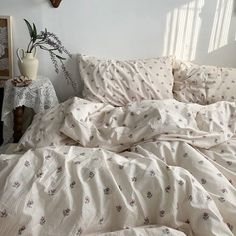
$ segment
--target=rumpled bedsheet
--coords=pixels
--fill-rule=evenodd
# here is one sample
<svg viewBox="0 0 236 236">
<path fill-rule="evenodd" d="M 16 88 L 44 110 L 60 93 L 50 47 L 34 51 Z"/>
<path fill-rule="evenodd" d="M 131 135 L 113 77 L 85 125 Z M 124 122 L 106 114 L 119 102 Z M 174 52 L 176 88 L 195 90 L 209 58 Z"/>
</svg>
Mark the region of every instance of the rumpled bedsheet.
<svg viewBox="0 0 236 236">
<path fill-rule="evenodd" d="M 23 154 L 1 155 L 0 160 L 0 235 L 40 235 L 44 236 L 101 235 L 105 236 L 142 235 L 197 235 L 201 236 L 222 235 L 236 235 L 236 144 L 235 133 L 236 103 L 220 102 L 206 106 L 180 103 L 174 100 L 152 101 L 144 101 L 117 108 L 107 104 L 93 103 L 77 98 L 73 98 L 51 110 L 37 116 L 20 142 L 20 147 L 28 150 Z"/>
</svg>

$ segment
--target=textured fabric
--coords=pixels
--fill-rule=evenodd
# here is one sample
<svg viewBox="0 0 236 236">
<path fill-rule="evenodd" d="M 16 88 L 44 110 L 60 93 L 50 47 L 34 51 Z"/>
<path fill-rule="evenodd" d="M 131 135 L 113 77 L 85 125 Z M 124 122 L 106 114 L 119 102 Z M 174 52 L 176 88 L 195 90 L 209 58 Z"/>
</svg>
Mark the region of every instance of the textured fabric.
<svg viewBox="0 0 236 236">
<path fill-rule="evenodd" d="M 236 226 L 234 220 L 236 205 L 236 198 L 235 187 L 231 185 L 227 178 L 236 177 L 226 169 L 222 169 L 192 147 L 182 142 L 151 142 L 136 146 L 133 151 L 117 154 L 100 149 L 90 149 L 78 147 L 68 147 L 46 148 L 30 150 L 23 155 L 1 156 L 0 189 L 0 235 L 6 235 L 10 236 L 19 235 L 49 236 L 56 235 L 68 236 L 81 235 L 119 235 L 134 235 L 132 231 L 140 235 L 163 235 L 192 236 L 234 235 Z M 152 229 L 148 229 L 147 225 L 154 225 Z"/>
<path fill-rule="evenodd" d="M 17 107 L 21 106 L 25 106 L 33 109 L 36 113 L 44 111 L 49 108 L 54 106 L 58 104 L 58 100 L 53 86 L 50 79 L 40 76 L 35 80 L 34 79 L 29 86 L 25 87 L 16 87 L 12 85 L 11 80 L 7 80 L 5 84 L 4 91 L 4 98 L 2 112 L 2 117 L 1 119 L 4 123 L 4 142 L 6 143 L 12 138 L 13 132 L 13 110 Z"/>
<path fill-rule="evenodd" d="M 220 102 L 205 106 L 181 103 L 172 99 L 160 101 L 146 101 L 131 103 L 124 107 L 115 107 L 106 104 L 90 102 L 79 98 L 73 98 L 51 110 L 51 113 L 38 114 L 23 139 L 42 134 L 32 131 L 50 122 L 56 124 L 55 129 L 69 139 L 85 147 L 63 146 L 63 140 L 51 147 L 46 147 L 46 143 L 35 142 L 27 143 L 33 147 L 44 146 L 36 149 L 31 149 L 21 155 L 0 155 L 0 231 L 0 235 L 28 235 L 41 236 L 108 235 L 112 236 L 135 235 L 175 235 L 179 236 L 226 235 L 232 236 L 236 234 L 236 224 L 235 220 L 236 210 L 236 144 L 235 133 L 236 103 Z M 59 136 L 55 131 L 48 139 L 49 133 L 45 133 L 44 138 L 56 142 Z M 65 113 L 60 119 L 56 119 L 60 112 Z"/>
<path fill-rule="evenodd" d="M 235 121 L 236 107 L 235 103 L 220 102 L 206 106 L 202 106 L 197 104 L 187 104 L 176 101 L 172 99 L 166 100 L 147 100 L 128 104 L 126 107 L 114 107 L 108 104 L 90 102 L 79 98 L 73 98 L 59 105 L 50 111 L 36 115 L 32 124 L 19 142 L 20 147 L 33 148 L 41 147 L 48 145 L 56 146 L 66 144 L 64 141 L 65 137 L 84 146 L 91 147 L 101 147 L 113 151 L 122 151 L 139 141 L 153 138 L 161 140 L 183 140 L 196 146 L 207 148 L 228 140 L 234 135 L 236 126 Z M 205 142 L 204 138 L 208 138 L 208 142 Z"/>
<path fill-rule="evenodd" d="M 210 104 L 219 101 L 236 101 L 236 97 L 235 93 L 236 89 L 236 69 L 230 68 L 221 68 L 213 66 L 201 66 L 188 62 L 176 61 L 174 68 L 174 85 L 173 89 L 174 97 L 178 100 L 184 102 L 189 102 L 203 104 Z"/>
<path fill-rule="evenodd" d="M 84 98 L 92 101 L 109 103 L 116 106 L 122 106 L 132 101 L 138 101 L 146 99 L 162 99 L 173 98 L 172 92 L 173 82 L 172 65 L 173 61 L 171 57 L 154 58 L 152 59 L 121 61 L 122 60 L 112 60 L 98 59 L 94 57 L 83 56 L 79 55 L 78 59 L 81 77 L 84 82 L 84 88 L 83 92 Z"/>
</svg>

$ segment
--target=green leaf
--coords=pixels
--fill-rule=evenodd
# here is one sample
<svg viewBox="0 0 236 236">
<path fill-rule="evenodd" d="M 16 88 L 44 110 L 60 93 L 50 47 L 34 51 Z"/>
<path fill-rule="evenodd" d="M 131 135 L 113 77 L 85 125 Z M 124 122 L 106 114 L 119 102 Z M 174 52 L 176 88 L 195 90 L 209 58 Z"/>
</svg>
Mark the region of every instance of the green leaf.
<svg viewBox="0 0 236 236">
<path fill-rule="evenodd" d="M 35 42 L 37 38 L 37 30 L 35 25 L 33 22 L 33 42 Z"/>
<path fill-rule="evenodd" d="M 24 20 L 28 28 L 29 33 L 31 38 L 35 37 L 34 36 L 33 28 L 32 27 L 29 22 L 25 19 Z"/>
<path fill-rule="evenodd" d="M 47 36 L 47 29 L 45 27 L 45 31 L 43 33 L 43 38 L 41 39 L 46 40 Z"/>
<path fill-rule="evenodd" d="M 61 60 L 65 60 L 67 59 L 58 55 L 54 55 L 59 59 Z"/>
</svg>

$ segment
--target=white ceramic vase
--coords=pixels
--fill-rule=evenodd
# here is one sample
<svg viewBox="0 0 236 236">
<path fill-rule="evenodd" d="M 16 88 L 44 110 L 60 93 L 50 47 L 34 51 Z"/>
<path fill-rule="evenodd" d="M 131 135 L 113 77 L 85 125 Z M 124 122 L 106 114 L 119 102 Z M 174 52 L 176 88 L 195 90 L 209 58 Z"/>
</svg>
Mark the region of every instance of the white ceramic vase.
<svg viewBox="0 0 236 236">
<path fill-rule="evenodd" d="M 29 78 L 29 79 L 33 80 L 37 78 L 38 66 L 39 63 L 37 58 L 36 57 L 36 50 L 35 48 L 34 52 L 28 53 L 23 50 L 24 49 L 19 48 L 18 50 L 17 48 L 17 55 L 19 60 L 18 63 L 19 69 L 22 75 Z"/>
</svg>

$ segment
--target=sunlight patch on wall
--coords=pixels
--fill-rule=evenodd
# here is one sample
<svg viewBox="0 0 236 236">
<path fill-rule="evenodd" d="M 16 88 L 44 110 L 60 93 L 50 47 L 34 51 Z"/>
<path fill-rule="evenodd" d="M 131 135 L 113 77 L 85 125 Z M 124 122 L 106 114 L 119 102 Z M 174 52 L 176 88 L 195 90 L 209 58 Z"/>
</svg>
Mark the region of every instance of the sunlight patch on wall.
<svg viewBox="0 0 236 236">
<path fill-rule="evenodd" d="M 185 60 L 194 60 L 196 52 L 198 38 L 201 26 L 201 19 L 199 16 L 206 0 L 195 0 L 179 7 L 173 10 L 167 14 L 166 26 L 164 40 L 164 48 L 163 55 L 174 55 L 179 58 Z"/>
<path fill-rule="evenodd" d="M 211 36 L 208 51 L 209 53 L 218 49 L 228 44 L 228 37 L 230 28 L 230 24 L 234 5 L 234 0 L 217 0 L 217 6 L 215 14 L 214 19 Z"/>
</svg>

